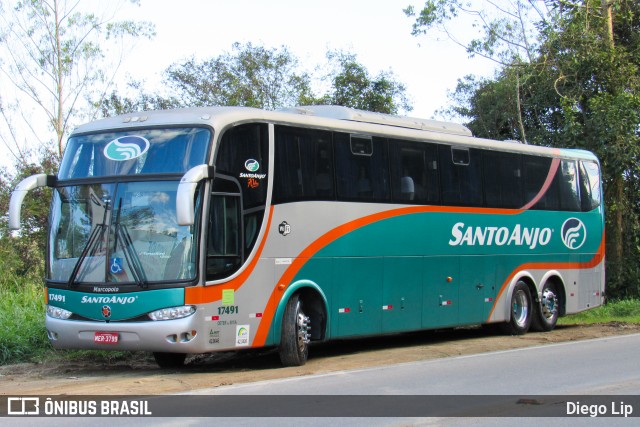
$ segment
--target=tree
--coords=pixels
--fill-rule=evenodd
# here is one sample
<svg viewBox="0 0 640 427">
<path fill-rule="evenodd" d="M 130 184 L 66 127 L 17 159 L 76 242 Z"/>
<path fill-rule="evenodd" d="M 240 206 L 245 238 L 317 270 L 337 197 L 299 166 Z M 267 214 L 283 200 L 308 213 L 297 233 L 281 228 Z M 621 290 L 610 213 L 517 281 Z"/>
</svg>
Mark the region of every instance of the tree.
<svg viewBox="0 0 640 427">
<path fill-rule="evenodd" d="M 157 93 L 150 93 L 145 90 L 142 83 L 137 81 L 132 81 L 128 83 L 129 88 L 136 94 L 134 97 L 121 96 L 118 91 L 114 89 L 110 94 L 100 99 L 96 107 L 99 109 L 101 117 L 111 117 L 117 115 L 139 111 L 159 110 L 177 108 L 181 107 L 182 102 L 174 96 L 165 97 Z"/>
<path fill-rule="evenodd" d="M 406 86 L 397 80 L 391 71 L 379 73 L 375 78 L 370 76 L 369 72 L 362 64 L 358 62 L 355 54 L 337 51 L 328 53 L 327 57 L 330 64 L 330 73 L 324 78 L 332 84 L 329 91 L 323 96 L 312 102 L 316 104 L 328 104 L 344 106 L 381 113 L 396 114 L 400 111 L 411 111 L 412 107 L 406 93 Z"/>
<path fill-rule="evenodd" d="M 110 88 L 119 66 L 119 60 L 106 66 L 108 48 L 115 46 L 124 46 L 127 38 L 151 37 L 155 34 L 153 25 L 145 22 L 115 21 L 114 17 L 120 5 L 110 2 L 111 10 L 100 15 L 81 11 L 81 0 L 20 0 L 8 5 L 6 1 L 2 3 L 0 46 L 5 63 L 2 68 L 2 76 L 16 91 L 16 102 L 12 103 L 14 109 L 23 120 L 30 135 L 24 139 L 37 139 L 41 144 L 54 142 L 58 156 L 62 154 L 65 136 L 81 114 L 92 118 L 95 110 L 91 109 L 92 103 L 84 101 L 102 97 Z M 13 148 L 21 146 L 15 122 L 5 117 L 5 132 L 2 137 L 4 143 L 15 157 L 23 157 L 23 150 Z M 46 117 L 46 122 L 53 133 L 53 138 L 46 137 L 35 122 L 29 107 L 33 107 Z M 118 56 L 110 51 L 109 61 Z M 2 113 L 6 115 L 8 107 L 3 105 Z M 28 161 L 23 158 L 18 160 L 22 162 Z M 129 0 L 135 4 L 139 0 Z"/>
<path fill-rule="evenodd" d="M 152 24 L 113 20 L 120 3 L 116 4 L 115 8 L 100 15 L 81 11 L 81 2 L 77 0 L 23 0 L 14 2 L 4 1 L 0 4 L 0 45 L 1 57 L 0 80 L 3 90 L 0 100 L 0 138 L 7 151 L 13 156 L 15 171 L 4 168 L 0 171 L 0 211 L 7 213 L 11 190 L 25 177 L 38 173 L 54 174 L 57 169 L 67 132 L 80 117 L 91 118 L 95 113 L 95 100 L 108 91 L 122 59 L 122 52 L 115 56 L 109 49 L 113 46 L 121 46 L 124 39 L 153 36 Z M 24 203 L 21 232 L 12 238 L 7 226 L 7 215 L 0 216 L 0 264 L 4 273 L 15 273 L 21 276 L 42 277 L 44 272 L 43 254 L 46 244 L 46 227 L 51 190 L 40 188 L 31 191 Z M 35 140 L 38 145 L 22 143 Z M 46 118 L 39 123 L 42 114 Z"/>
<path fill-rule="evenodd" d="M 271 110 L 302 105 L 332 104 L 352 107 L 371 111 L 396 114 L 399 110 L 410 111 L 411 107 L 404 84 L 396 80 L 392 72 L 381 72 L 374 79 L 365 67 L 358 62 L 355 54 L 339 52 L 327 53 L 328 64 L 317 68 L 330 70 L 325 75 L 315 75 L 300 68 L 298 59 L 285 47 L 278 49 L 235 43 L 231 51 L 206 60 L 190 59 L 184 62 L 171 65 L 165 72 L 164 86 L 170 89 L 167 96 L 147 93 L 140 83 L 132 82 L 131 87 L 139 93 L 135 98 L 122 97 L 115 91 L 103 100 L 100 107 L 104 117 L 127 112 L 170 108 L 214 105 L 247 106 Z M 312 86 L 322 86 L 329 87 L 323 95 L 313 93 Z"/>
<path fill-rule="evenodd" d="M 438 30 L 446 34 L 448 38 L 465 49 L 471 57 L 478 55 L 492 60 L 503 67 L 508 68 L 513 79 L 511 86 L 513 93 L 511 97 L 515 102 L 519 140 L 526 142 L 526 134 L 521 106 L 521 89 L 530 76 L 527 72 L 534 59 L 539 36 L 539 28 L 534 22 L 544 21 L 548 13 L 544 2 L 533 0 L 500 0 L 481 3 L 477 9 L 473 9 L 473 3 L 461 0 L 428 0 L 418 15 L 412 5 L 403 10 L 407 16 L 415 18 L 412 34 L 419 37 L 431 30 Z M 461 40 L 450 27 L 452 21 L 464 15 L 472 19 L 472 27 L 476 29 L 477 37 L 465 41 Z M 509 86 L 502 86 L 503 91 Z"/>
<path fill-rule="evenodd" d="M 255 46 L 251 43 L 244 44 L 234 43 L 231 52 L 225 52 L 219 56 L 202 61 L 192 58 L 183 63 L 171 65 L 165 73 L 167 83 L 172 89 L 181 106 L 227 105 L 232 106 L 246 106 L 273 110 L 279 108 L 304 103 L 310 96 L 310 78 L 307 73 L 299 71 L 297 58 L 285 47 L 278 49 Z"/>
<path fill-rule="evenodd" d="M 46 230 L 51 194 L 51 190 L 47 188 L 38 188 L 30 191 L 30 196 L 25 199 L 22 211 L 22 228 L 19 234 L 10 239 L 11 233 L 8 228 L 8 216 L 4 213 L 0 218 L 0 265 L 5 276 L 15 275 L 41 279 L 44 275 L 44 261 L 43 256 L 46 245 Z M 58 163 L 56 154 L 43 147 L 37 155 L 37 161 L 32 163 L 17 162 L 16 167 L 17 173 L 10 173 L 5 166 L 0 171 L 0 212 L 8 213 L 11 190 L 23 179 L 29 176 L 40 173 L 54 174 Z"/>
<path fill-rule="evenodd" d="M 454 98 L 459 104 L 452 111 L 467 117 L 471 128 L 482 136 L 520 137 L 526 133 L 528 141 L 535 144 L 588 149 L 596 153 L 602 161 L 607 211 L 607 266 L 609 295 L 640 295 L 640 224 L 640 201 L 638 195 L 640 148 L 640 54 L 640 4 L 632 0 L 576 1 L 548 0 L 544 2 L 546 13 L 532 23 L 540 32 L 526 63 L 517 57 L 503 63 L 502 68 L 493 79 L 467 79 L 459 83 Z M 459 1 L 434 1 L 426 2 L 441 8 L 425 8 L 423 20 L 428 23 L 437 11 L 443 12 L 447 3 L 459 8 Z M 517 96 L 508 96 L 505 87 L 518 87 Z M 498 31 L 494 38 L 502 40 L 509 39 Z M 521 135 L 513 123 L 520 121 Z"/>
</svg>

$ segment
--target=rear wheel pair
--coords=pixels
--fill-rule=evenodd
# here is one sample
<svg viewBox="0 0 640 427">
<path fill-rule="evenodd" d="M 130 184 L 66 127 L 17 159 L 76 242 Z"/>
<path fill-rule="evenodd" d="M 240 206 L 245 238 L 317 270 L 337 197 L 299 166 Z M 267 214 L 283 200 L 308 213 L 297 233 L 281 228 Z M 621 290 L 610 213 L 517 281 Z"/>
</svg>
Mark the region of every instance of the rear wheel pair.
<svg viewBox="0 0 640 427">
<path fill-rule="evenodd" d="M 519 281 L 514 288 L 511 298 L 510 320 L 502 326 L 506 333 L 514 335 L 523 335 L 531 328 L 538 331 L 549 331 L 555 328 L 559 315 L 559 303 L 557 291 L 554 284 L 548 283 L 543 287 L 541 300 L 539 306 L 534 303 L 528 286 L 524 282 Z"/>
</svg>

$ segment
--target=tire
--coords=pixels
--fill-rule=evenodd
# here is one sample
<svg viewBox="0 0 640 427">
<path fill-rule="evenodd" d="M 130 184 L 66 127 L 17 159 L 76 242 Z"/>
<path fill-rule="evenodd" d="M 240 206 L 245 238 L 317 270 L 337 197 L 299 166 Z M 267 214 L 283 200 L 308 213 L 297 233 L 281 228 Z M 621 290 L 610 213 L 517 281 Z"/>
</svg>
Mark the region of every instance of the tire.
<svg viewBox="0 0 640 427">
<path fill-rule="evenodd" d="M 186 358 L 186 354 L 182 353 L 153 352 L 153 355 L 157 364 L 160 368 L 165 369 L 180 368 L 184 366 L 184 362 Z"/>
<path fill-rule="evenodd" d="M 282 321 L 282 328 L 281 341 L 279 349 L 279 354 L 281 362 L 285 367 L 292 366 L 302 366 L 307 362 L 310 339 L 310 332 L 311 328 L 310 319 L 303 310 L 304 307 L 299 295 L 295 295 L 287 302 Z"/>
<path fill-rule="evenodd" d="M 503 324 L 502 328 L 505 333 L 512 335 L 523 335 L 528 331 L 531 325 L 533 307 L 531 294 L 528 287 L 525 283 L 520 281 L 515 286 L 511 297 L 510 310 L 510 316 L 509 321 Z"/>
<path fill-rule="evenodd" d="M 547 283 L 543 286 L 540 304 L 536 304 L 536 309 L 533 317 L 531 326 L 533 330 L 547 332 L 553 330 L 557 323 L 559 316 L 559 299 L 556 285 L 552 283 Z"/>
</svg>

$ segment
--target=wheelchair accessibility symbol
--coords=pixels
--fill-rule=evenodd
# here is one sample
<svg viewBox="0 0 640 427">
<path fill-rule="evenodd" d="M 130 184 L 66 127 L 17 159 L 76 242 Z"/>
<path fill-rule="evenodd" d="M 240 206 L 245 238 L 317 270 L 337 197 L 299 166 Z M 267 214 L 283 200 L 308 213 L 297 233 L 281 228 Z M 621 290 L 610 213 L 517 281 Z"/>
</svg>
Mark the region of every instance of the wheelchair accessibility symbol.
<svg viewBox="0 0 640 427">
<path fill-rule="evenodd" d="M 122 258 L 117 258 L 115 257 L 110 259 L 110 272 L 113 274 L 119 274 L 123 272 L 122 263 Z"/>
</svg>

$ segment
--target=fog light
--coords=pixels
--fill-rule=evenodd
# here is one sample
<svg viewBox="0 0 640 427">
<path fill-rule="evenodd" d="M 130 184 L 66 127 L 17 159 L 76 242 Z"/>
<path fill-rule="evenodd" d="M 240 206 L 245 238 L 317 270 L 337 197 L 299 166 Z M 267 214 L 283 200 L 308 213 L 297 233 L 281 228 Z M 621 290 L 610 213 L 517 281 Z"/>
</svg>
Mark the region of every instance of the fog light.
<svg viewBox="0 0 640 427">
<path fill-rule="evenodd" d="M 184 343 L 188 342 L 194 339 L 197 334 L 197 330 L 193 330 L 189 332 L 185 332 L 181 334 L 181 339 L 180 341 Z"/>
<path fill-rule="evenodd" d="M 46 306 L 46 311 L 47 315 L 53 318 L 58 319 L 65 320 L 71 317 L 73 313 L 67 310 L 57 307 L 49 305 Z"/>
<path fill-rule="evenodd" d="M 189 305 L 187 306 L 183 306 L 166 308 L 158 310 L 148 313 L 149 318 L 155 321 L 166 320 L 178 319 L 187 317 L 193 314 L 196 310 L 194 306 Z"/>
</svg>

